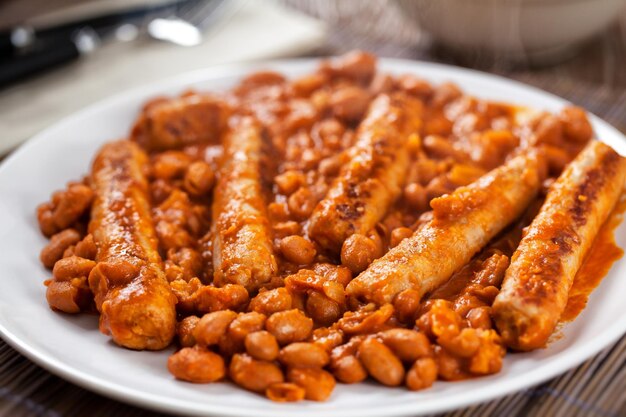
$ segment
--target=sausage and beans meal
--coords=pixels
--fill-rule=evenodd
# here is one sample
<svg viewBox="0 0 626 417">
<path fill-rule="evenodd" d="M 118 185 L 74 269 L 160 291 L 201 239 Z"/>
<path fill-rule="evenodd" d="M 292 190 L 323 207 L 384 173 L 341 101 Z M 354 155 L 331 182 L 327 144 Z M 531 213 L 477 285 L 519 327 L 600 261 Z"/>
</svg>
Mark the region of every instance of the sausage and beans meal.
<svg viewBox="0 0 626 417">
<path fill-rule="evenodd" d="M 506 352 L 535 350 L 546 345 L 566 307 L 570 289 L 601 228 L 620 199 L 626 175 L 626 160 L 593 136 L 592 128 L 583 109 L 568 106 L 555 115 L 466 96 L 453 82 L 433 85 L 413 74 L 393 75 L 377 71 L 374 55 L 354 52 L 322 63 L 314 73 L 291 80 L 276 72 L 258 72 L 243 79 L 235 88 L 223 93 L 188 91 L 178 97 L 158 97 L 144 105 L 127 139 L 106 143 L 97 153 L 88 176 L 56 192 L 36 210 L 42 233 L 51 240 L 41 252 L 41 263 L 53 273 L 45 283 L 47 301 L 53 310 L 68 313 L 98 313 L 100 330 L 125 349 L 160 350 L 173 344 L 179 347 L 166 364 L 173 377 L 198 384 L 227 380 L 275 401 L 328 400 L 338 382 L 351 385 L 371 378 L 381 384 L 422 391 L 438 380 L 454 381 L 499 372 Z"/>
</svg>

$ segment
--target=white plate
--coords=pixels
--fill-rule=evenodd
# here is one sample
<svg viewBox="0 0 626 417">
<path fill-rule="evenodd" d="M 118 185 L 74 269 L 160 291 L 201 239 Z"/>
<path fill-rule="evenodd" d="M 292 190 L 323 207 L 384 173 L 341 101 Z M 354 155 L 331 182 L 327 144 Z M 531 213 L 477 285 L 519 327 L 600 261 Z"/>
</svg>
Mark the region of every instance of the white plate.
<svg viewBox="0 0 626 417">
<path fill-rule="evenodd" d="M 311 416 L 372 417 L 414 415 L 444 411 L 495 398 L 547 380 L 579 364 L 616 340 L 626 331 L 626 305 L 623 301 L 626 283 L 626 261 L 618 262 L 591 297 L 587 308 L 576 321 L 565 327 L 562 338 L 545 349 L 531 353 L 507 355 L 503 369 L 499 374 L 469 381 L 451 383 L 437 382 L 433 388 L 416 393 L 400 388 L 391 389 L 368 383 L 351 386 L 339 385 L 327 403 L 278 404 L 225 383 L 197 385 L 176 381 L 168 374 L 165 364 L 170 351 L 152 353 L 131 351 L 119 348 L 98 332 L 96 317 L 63 315 L 51 312 L 46 303 L 42 281 L 50 275 L 40 264 L 37 255 L 46 242 L 39 232 L 34 213 L 36 205 L 48 199 L 52 191 L 63 187 L 67 181 L 78 178 L 87 173 L 93 155 L 103 142 L 125 136 L 143 101 L 157 95 L 178 93 L 189 87 L 210 90 L 230 88 L 242 75 L 261 68 L 272 68 L 292 76 L 312 71 L 316 64 L 312 59 L 215 68 L 184 75 L 119 95 L 90 107 L 64 120 L 33 138 L 0 166 L 0 274 L 3 289 L 0 293 L 0 331 L 5 340 L 25 355 L 48 370 L 84 387 L 114 398 L 151 408 L 180 414 L 246 416 Z M 567 102 L 524 85 L 488 75 L 446 66 L 397 60 L 382 60 L 381 68 L 395 73 L 410 72 L 437 83 L 450 79 L 475 96 L 521 104 L 556 112 Z M 593 116 L 593 124 L 598 136 L 609 144 L 626 147 L 626 138 L 604 122 Z M 617 230 L 617 239 L 621 247 L 626 246 L 626 223 Z"/>
</svg>

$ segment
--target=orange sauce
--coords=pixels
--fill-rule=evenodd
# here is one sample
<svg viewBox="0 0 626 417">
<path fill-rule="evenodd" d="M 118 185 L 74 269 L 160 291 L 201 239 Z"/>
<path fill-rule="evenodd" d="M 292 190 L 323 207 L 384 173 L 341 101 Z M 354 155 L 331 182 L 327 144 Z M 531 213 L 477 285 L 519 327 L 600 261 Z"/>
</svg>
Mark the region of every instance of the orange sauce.
<svg viewBox="0 0 626 417">
<path fill-rule="evenodd" d="M 615 261 L 619 259 L 623 256 L 624 252 L 615 242 L 614 232 L 617 227 L 622 222 L 626 208 L 626 193 L 623 193 L 618 203 L 606 222 L 601 228 L 589 252 L 575 278 L 571 289 L 570 289 L 568 302 L 566 308 L 561 317 L 561 322 L 566 322 L 574 320 L 586 306 L 590 294 L 600 283 L 607 274 Z"/>
</svg>

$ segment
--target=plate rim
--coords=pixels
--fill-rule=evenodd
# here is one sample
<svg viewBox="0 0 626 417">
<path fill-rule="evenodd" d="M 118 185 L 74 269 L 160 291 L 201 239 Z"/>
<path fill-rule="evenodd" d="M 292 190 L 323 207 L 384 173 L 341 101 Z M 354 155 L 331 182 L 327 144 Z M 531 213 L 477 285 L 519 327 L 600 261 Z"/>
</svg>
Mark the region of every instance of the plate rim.
<svg viewBox="0 0 626 417">
<path fill-rule="evenodd" d="M 242 415 L 242 410 L 218 404 L 203 404 L 202 409 L 188 401 L 134 389 L 98 376 L 94 376 L 68 364 L 29 344 L 15 335 L 0 320 L 0 336 L 6 343 L 33 362 L 50 372 L 79 386 L 113 399 L 154 410 L 195 415 L 222 415 L 235 416 Z M 295 67 L 299 65 L 312 66 L 324 59 L 332 58 L 327 56 L 314 58 L 277 59 L 217 65 L 178 74 L 146 83 L 97 101 L 78 111 L 64 117 L 27 140 L 9 155 L 0 165 L 0 176 L 34 146 L 65 126 L 111 105 L 159 90 L 178 88 L 182 90 L 191 85 L 223 78 L 239 78 L 252 71 L 275 66 Z M 564 373 L 592 357 L 615 342 L 626 333 L 626 319 L 622 325 L 617 320 L 599 335 L 576 349 L 567 348 L 548 364 L 525 373 L 525 378 L 513 377 L 504 384 L 489 384 L 490 390 L 455 395 L 455 401 L 429 404 L 417 410 L 407 407 L 406 403 L 385 405 L 385 413 L 389 416 L 406 416 L 449 411 L 500 398 L 509 394 L 534 386 Z M 486 82 L 499 81 L 541 95 L 562 106 L 572 103 L 554 94 L 519 81 L 481 71 L 444 64 L 405 59 L 378 58 L 379 68 L 402 67 L 408 72 L 418 72 L 420 67 L 435 70 L 440 69 L 449 74 L 454 73 L 466 74 Z M 620 131 L 591 112 L 587 111 L 594 125 L 625 141 L 626 137 Z M 350 411 L 341 415 L 363 417 L 380 415 L 380 407 L 369 410 Z M 275 415 L 275 411 L 256 410 L 258 416 Z M 285 407 L 287 412 L 295 409 Z M 626 262 L 623 258 L 618 262 Z"/>
</svg>

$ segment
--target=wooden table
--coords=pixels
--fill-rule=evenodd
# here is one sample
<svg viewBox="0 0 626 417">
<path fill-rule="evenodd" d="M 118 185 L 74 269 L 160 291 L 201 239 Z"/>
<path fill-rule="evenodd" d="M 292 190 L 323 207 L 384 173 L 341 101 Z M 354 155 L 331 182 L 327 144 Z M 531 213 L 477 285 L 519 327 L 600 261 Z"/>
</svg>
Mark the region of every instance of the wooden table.
<svg viewBox="0 0 626 417">
<path fill-rule="evenodd" d="M 327 42 L 315 55 L 338 54 L 356 48 L 367 50 L 382 56 L 416 59 L 459 65 L 491 72 L 524 82 L 557 94 L 595 113 L 626 133 L 626 9 L 620 16 L 619 21 L 601 36 L 583 47 L 577 56 L 556 66 L 541 68 L 532 68 L 526 65 L 511 66 L 501 59 L 487 59 L 478 55 L 461 58 L 453 55 L 435 44 L 413 24 L 404 20 L 391 1 L 383 0 L 352 1 L 348 0 L 282 0 L 285 4 L 325 20 L 329 27 L 329 37 Z M 578 367 L 551 381 L 504 398 L 446 414 L 446 416 L 583 416 L 616 417 L 626 415 L 626 337 Z M 63 416 L 146 416 L 155 414 L 99 396 L 67 382 L 41 369 L 0 341 L 0 417 Z"/>
</svg>

